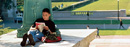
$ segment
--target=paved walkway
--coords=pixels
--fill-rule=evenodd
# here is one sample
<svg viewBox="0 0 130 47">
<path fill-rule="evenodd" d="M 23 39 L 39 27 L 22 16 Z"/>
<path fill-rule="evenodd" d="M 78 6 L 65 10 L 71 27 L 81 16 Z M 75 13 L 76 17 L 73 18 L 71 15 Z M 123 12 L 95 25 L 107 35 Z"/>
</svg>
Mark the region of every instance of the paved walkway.
<svg viewBox="0 0 130 47">
<path fill-rule="evenodd" d="M 0 36 L 0 47 L 22 47 L 20 46 L 21 38 L 18 38 L 16 37 L 17 31 L 13 31 L 13 32 L 5 34 Z"/>
<path fill-rule="evenodd" d="M 16 29 L 21 27 L 22 25 L 22 23 L 15 23 L 14 21 L 10 20 L 5 20 L 7 21 L 2 21 L 4 22 L 0 23 L 0 25 L 3 24 L 4 24 L 4 28 L 8 27 Z"/>
<path fill-rule="evenodd" d="M 101 38 L 97 38 L 90 43 L 90 47 L 130 47 L 130 35 L 122 35 L 124 36 L 120 35 L 115 35 L 113 36 L 101 36 Z"/>
</svg>

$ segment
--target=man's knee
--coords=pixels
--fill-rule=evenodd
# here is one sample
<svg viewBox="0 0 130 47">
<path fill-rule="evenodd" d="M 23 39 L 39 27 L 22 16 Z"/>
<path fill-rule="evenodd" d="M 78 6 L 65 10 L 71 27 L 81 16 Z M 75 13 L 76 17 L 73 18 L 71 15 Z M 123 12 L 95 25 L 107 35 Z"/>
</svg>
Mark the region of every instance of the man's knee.
<svg viewBox="0 0 130 47">
<path fill-rule="evenodd" d="M 40 38 L 44 36 L 42 33 L 39 33 L 34 36 Z"/>
<path fill-rule="evenodd" d="M 27 34 L 33 34 L 31 35 L 36 34 L 36 31 L 35 30 L 31 30 L 27 32 L 29 33 Z"/>
</svg>

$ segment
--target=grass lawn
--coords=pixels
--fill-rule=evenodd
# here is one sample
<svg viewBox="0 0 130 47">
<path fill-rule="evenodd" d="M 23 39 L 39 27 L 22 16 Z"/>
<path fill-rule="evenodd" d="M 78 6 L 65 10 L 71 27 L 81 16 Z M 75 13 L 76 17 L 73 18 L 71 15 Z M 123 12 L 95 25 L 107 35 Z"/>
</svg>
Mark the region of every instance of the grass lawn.
<svg viewBox="0 0 130 47">
<path fill-rule="evenodd" d="M 56 6 L 58 7 L 58 5 L 61 5 L 63 3 L 64 7 L 63 5 L 63 8 L 71 5 L 75 3 L 76 3 L 78 2 L 52 2 L 52 8 Z"/>
<path fill-rule="evenodd" d="M 52 8 L 56 6 L 58 7 L 58 5 L 61 5 L 63 3 L 64 7 L 63 5 L 63 8 L 71 5 L 75 3 L 76 3 L 78 2 L 52 2 Z M 24 9 L 23 5 L 22 4 L 21 6 L 17 6 L 17 8 L 19 8 L 22 12 Z"/>
<path fill-rule="evenodd" d="M 8 33 L 13 31 L 17 29 L 13 29 L 3 28 L 5 29 L 0 29 L 0 35 Z"/>
<path fill-rule="evenodd" d="M 117 10 L 117 0 L 99 0 L 97 1 L 82 7 L 78 8 L 72 11 L 88 11 L 101 10 Z M 130 0 L 120 0 L 119 4 L 120 3 L 119 5 L 121 10 L 122 9 L 126 9 L 126 10 L 127 15 L 130 15 Z"/>
<path fill-rule="evenodd" d="M 126 29 L 128 30 L 99 30 L 101 36 L 102 35 L 130 35 L 130 29 Z"/>
</svg>

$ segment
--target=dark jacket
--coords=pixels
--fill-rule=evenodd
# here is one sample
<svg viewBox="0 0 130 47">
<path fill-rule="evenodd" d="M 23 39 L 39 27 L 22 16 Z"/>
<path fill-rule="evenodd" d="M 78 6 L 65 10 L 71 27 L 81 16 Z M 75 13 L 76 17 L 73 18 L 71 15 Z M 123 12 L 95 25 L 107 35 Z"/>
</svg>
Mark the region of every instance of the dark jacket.
<svg viewBox="0 0 130 47">
<path fill-rule="evenodd" d="M 39 19 L 38 19 L 34 22 L 33 27 L 37 26 L 36 25 L 35 22 L 44 22 L 46 26 L 48 26 L 51 32 L 56 32 L 56 30 L 54 22 L 50 20 L 46 21 L 42 18 L 41 18 Z M 44 29 L 42 32 L 45 36 L 47 34 L 47 30 Z"/>
</svg>

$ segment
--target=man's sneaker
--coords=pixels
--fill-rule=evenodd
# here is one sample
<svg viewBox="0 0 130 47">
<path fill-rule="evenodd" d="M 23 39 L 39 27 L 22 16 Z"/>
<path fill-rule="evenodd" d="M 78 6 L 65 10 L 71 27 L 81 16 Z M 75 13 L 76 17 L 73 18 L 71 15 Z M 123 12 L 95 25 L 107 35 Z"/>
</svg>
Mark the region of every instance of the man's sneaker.
<svg viewBox="0 0 130 47">
<path fill-rule="evenodd" d="M 28 35 L 27 34 L 24 34 L 23 39 L 20 45 L 23 46 L 27 45 L 26 44 L 26 42 Z"/>
<path fill-rule="evenodd" d="M 30 44 L 34 46 L 35 44 L 34 39 L 33 41 L 33 37 L 30 33 L 28 36 L 30 43 Z"/>
</svg>

